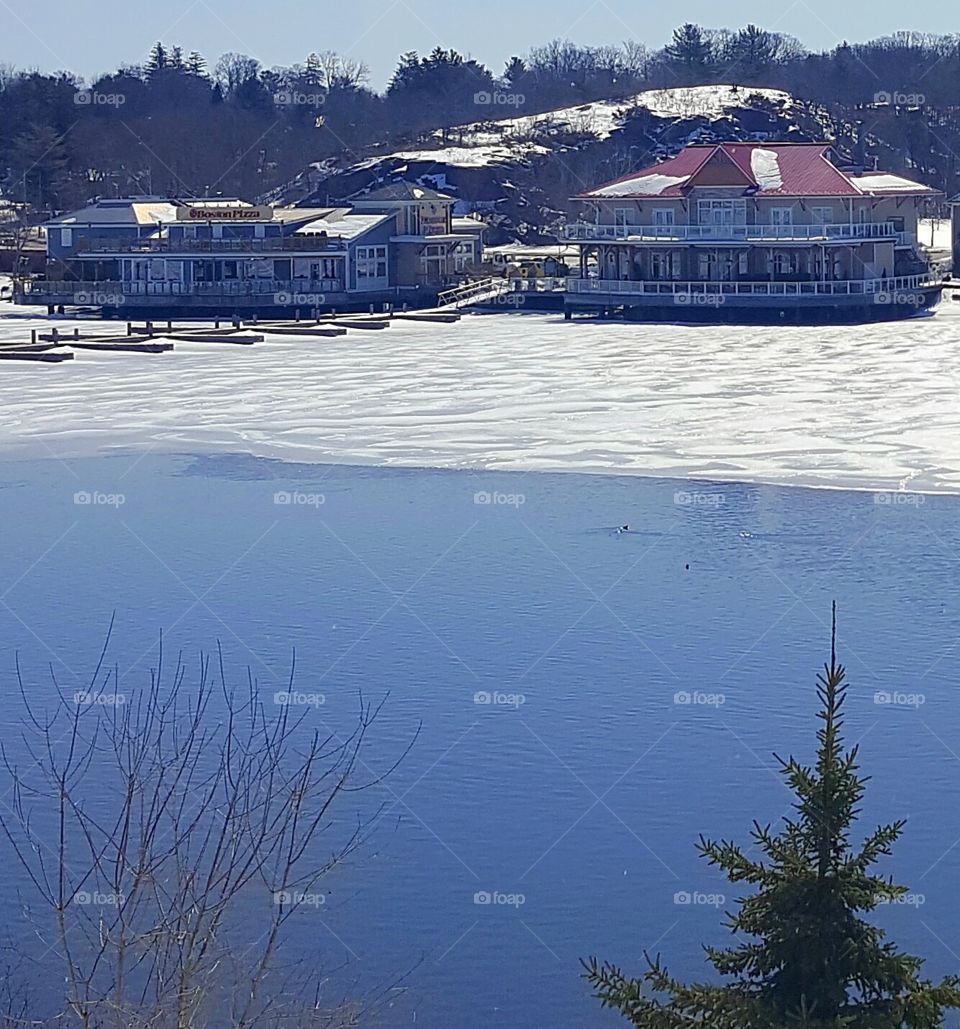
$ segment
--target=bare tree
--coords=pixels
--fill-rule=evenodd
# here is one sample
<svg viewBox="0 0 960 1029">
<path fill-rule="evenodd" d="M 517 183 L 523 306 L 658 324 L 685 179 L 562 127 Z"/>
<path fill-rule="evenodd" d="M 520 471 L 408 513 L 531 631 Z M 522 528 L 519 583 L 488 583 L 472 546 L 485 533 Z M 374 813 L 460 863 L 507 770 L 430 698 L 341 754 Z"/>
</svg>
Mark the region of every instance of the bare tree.
<svg viewBox="0 0 960 1029">
<path fill-rule="evenodd" d="M 310 728 L 312 695 L 295 693 L 293 665 L 287 689 L 269 710 L 251 673 L 240 690 L 229 685 L 220 648 L 214 661 L 202 655 L 192 677 L 179 657 L 169 676 L 164 668 L 162 639 L 158 664 L 140 694 L 121 694 L 118 672 L 105 669 L 106 645 L 86 691 L 69 696 L 55 679 L 49 709 L 16 671 L 26 712 L 22 741 L 26 767 L 19 767 L 6 743 L 0 752 L 13 786 L 12 815 L 0 813 L 0 827 L 49 916 L 36 930 L 61 960 L 65 987 L 61 1017 L 80 1026 L 143 1029 L 150 1027 L 353 1025 L 364 1005 L 332 1004 L 326 996 L 327 969 L 277 962 L 287 924 L 299 908 L 324 904 L 323 878 L 359 848 L 380 810 L 360 816 L 340 810 L 352 793 L 369 789 L 391 773 L 371 774 L 361 755 L 369 730 L 383 707 L 359 698 L 356 722 L 347 735 Z M 256 940 L 248 940 L 250 924 L 256 926 Z M 302 708 L 289 701 L 305 697 Z"/>
</svg>

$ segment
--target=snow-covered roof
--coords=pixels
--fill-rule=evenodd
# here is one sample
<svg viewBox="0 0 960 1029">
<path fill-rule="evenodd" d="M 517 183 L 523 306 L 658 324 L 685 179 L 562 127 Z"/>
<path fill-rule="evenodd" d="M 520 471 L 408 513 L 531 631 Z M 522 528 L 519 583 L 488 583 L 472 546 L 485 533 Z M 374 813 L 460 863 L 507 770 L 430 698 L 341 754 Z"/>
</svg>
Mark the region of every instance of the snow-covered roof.
<svg viewBox="0 0 960 1029">
<path fill-rule="evenodd" d="M 356 204 L 369 202 L 373 203 L 390 202 L 452 202 L 454 198 L 437 190 L 411 182 L 401 180 L 367 192 L 358 193 L 349 199 Z"/>
<path fill-rule="evenodd" d="M 930 187 L 891 173 L 879 172 L 866 172 L 853 178 L 863 193 L 874 194 L 901 194 L 905 193 L 934 194 L 938 191 Z"/>
<path fill-rule="evenodd" d="M 158 200 L 109 200 L 97 202 L 77 211 L 63 215 L 46 223 L 47 227 L 62 227 L 67 228 L 79 225 L 128 225 L 132 227 L 176 220 L 176 210 L 178 205 L 170 201 Z"/>
<path fill-rule="evenodd" d="M 394 214 L 353 213 L 341 208 L 331 212 L 329 216 L 312 221 L 296 230 L 297 235 L 317 234 L 325 233 L 329 236 L 351 240 L 356 238 L 394 217 Z"/>
<path fill-rule="evenodd" d="M 696 186 L 738 188 L 742 195 L 779 197 L 850 197 L 878 195 L 936 195 L 937 190 L 897 175 L 879 172 L 858 174 L 838 167 L 830 158 L 830 146 L 824 143 L 721 143 L 689 145 L 674 157 L 635 172 L 582 194 L 578 199 L 644 198 L 654 196 L 680 198 Z"/>
</svg>

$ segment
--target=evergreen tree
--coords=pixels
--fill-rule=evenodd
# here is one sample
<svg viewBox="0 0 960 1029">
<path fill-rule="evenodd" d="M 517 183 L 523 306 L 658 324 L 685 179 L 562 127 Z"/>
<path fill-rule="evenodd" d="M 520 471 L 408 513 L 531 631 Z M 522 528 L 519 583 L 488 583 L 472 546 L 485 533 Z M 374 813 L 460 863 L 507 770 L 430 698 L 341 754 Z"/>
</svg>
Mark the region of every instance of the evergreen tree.
<svg viewBox="0 0 960 1029">
<path fill-rule="evenodd" d="M 735 78 L 749 82 L 758 82 L 766 75 L 770 75 L 778 58 L 780 47 L 778 38 L 773 34 L 752 24 L 748 24 L 745 28 L 736 33 L 731 46 L 732 71 Z"/>
<path fill-rule="evenodd" d="M 687 22 L 673 32 L 671 43 L 663 50 L 668 62 L 676 72 L 689 82 L 701 81 L 709 73 L 713 56 L 711 44 L 700 26 Z"/>
<path fill-rule="evenodd" d="M 520 57 L 514 56 L 506 63 L 503 78 L 504 82 L 508 87 L 515 88 L 519 87 L 526 76 L 528 71 L 526 64 Z"/>
<path fill-rule="evenodd" d="M 146 73 L 151 76 L 167 67 L 168 59 L 166 50 L 161 41 L 158 41 L 151 50 L 145 68 Z"/>
<path fill-rule="evenodd" d="M 722 985 L 684 985 L 669 975 L 657 957 L 640 980 L 628 978 L 617 966 L 591 959 L 584 963 L 587 978 L 604 1006 L 618 1009 L 637 1026 L 659 1029 L 694 1026 L 716 1029 L 783 1029 L 790 1026 L 824 1029 L 932 1029 L 942 1026 L 943 1009 L 960 1007 L 960 977 L 950 976 L 937 985 L 921 978 L 922 959 L 899 952 L 882 931 L 859 916 L 903 896 L 908 890 L 870 870 L 881 857 L 889 856 L 905 825 L 901 820 L 879 827 L 857 848 L 850 841 L 867 780 L 858 774 L 858 747 L 844 751 L 841 713 L 846 693 L 845 670 L 836 658 L 836 608 L 834 604 L 830 660 L 816 680 L 820 704 L 817 759 L 814 768 L 776 758 L 796 799 L 796 813 L 777 836 L 756 822 L 751 836 L 764 857 L 755 862 L 734 842 L 700 840 L 701 855 L 724 871 L 731 882 L 756 887 L 756 893 L 739 902 L 739 911 L 730 917 L 730 931 L 751 940 L 731 949 L 706 948 L 707 957 L 720 974 L 734 980 Z M 659 997 L 643 997 L 644 985 Z"/>
<path fill-rule="evenodd" d="M 186 66 L 188 73 L 200 78 L 206 78 L 207 74 L 207 61 L 198 51 L 192 51 L 187 58 Z"/>
</svg>

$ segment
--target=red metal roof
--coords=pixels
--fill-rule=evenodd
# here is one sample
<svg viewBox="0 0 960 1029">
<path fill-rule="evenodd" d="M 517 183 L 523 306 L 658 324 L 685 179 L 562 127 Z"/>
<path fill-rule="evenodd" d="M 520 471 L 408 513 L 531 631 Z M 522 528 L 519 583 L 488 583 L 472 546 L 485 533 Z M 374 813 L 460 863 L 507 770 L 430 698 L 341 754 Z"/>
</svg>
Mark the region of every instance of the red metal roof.
<svg viewBox="0 0 960 1029">
<path fill-rule="evenodd" d="M 711 162 L 711 158 L 722 156 L 730 159 L 749 181 L 742 193 L 756 196 L 849 197 L 868 195 L 897 195 L 936 194 L 937 190 L 901 177 L 879 172 L 856 174 L 843 171 L 829 160 L 830 146 L 822 143 L 724 143 L 690 145 L 674 157 L 647 167 L 582 194 L 576 199 L 683 197 L 697 184 L 698 174 L 711 163 L 710 185 L 722 185 L 715 169 L 722 169 L 722 162 Z M 730 186 L 742 186 L 742 177 L 738 174 L 730 176 Z"/>
</svg>

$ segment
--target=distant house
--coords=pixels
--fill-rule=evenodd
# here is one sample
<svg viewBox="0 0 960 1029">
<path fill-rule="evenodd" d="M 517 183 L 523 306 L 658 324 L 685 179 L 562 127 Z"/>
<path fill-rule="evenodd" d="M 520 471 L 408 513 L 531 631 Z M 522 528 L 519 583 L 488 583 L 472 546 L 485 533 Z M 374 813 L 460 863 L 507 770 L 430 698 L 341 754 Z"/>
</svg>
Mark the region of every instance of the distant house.
<svg viewBox="0 0 960 1029">
<path fill-rule="evenodd" d="M 467 269 L 479 261 L 481 254 L 481 234 L 466 234 L 460 225 L 454 227 L 453 209 L 456 199 L 433 189 L 408 182 L 401 181 L 370 191 L 356 194 L 348 201 L 356 212 L 396 212 L 397 232 L 391 239 L 393 246 L 391 258 L 398 281 L 452 282 Z"/>
<path fill-rule="evenodd" d="M 213 198 L 185 199 L 140 198 L 99 200 L 88 207 L 49 221 L 46 278 L 28 283 L 18 296 L 18 302 L 56 307 L 74 305 L 99 307 L 108 314 L 137 311 L 151 314 L 188 312 L 224 315 L 363 308 L 372 303 L 428 305 L 480 257 L 480 236 L 451 232 L 452 198 L 428 190 L 429 197 L 415 197 L 420 187 L 398 184 L 361 199 L 326 208 L 271 208 L 236 199 Z"/>
<path fill-rule="evenodd" d="M 752 312 L 783 319 L 799 316 L 864 318 L 902 316 L 936 305 L 942 288 L 918 245 L 917 224 L 921 203 L 940 195 L 936 190 L 895 174 L 843 168 L 826 144 L 761 143 L 691 144 L 674 157 L 577 196 L 591 217 L 566 227 L 565 237 L 580 244 L 580 274 L 567 280 L 567 313 L 580 309 L 622 310 L 627 317 L 675 318 L 686 311 L 709 318 Z"/>
</svg>

